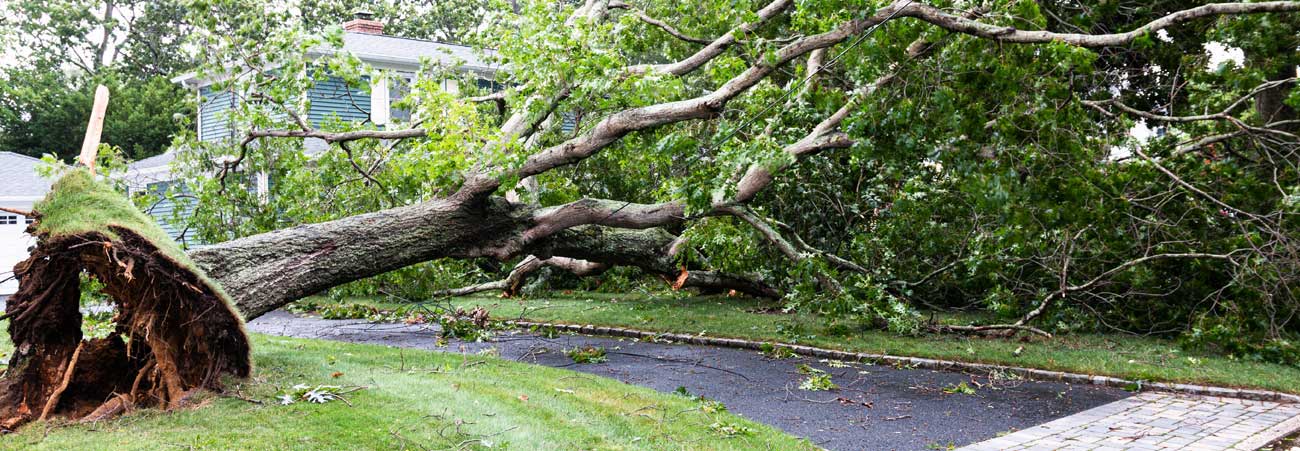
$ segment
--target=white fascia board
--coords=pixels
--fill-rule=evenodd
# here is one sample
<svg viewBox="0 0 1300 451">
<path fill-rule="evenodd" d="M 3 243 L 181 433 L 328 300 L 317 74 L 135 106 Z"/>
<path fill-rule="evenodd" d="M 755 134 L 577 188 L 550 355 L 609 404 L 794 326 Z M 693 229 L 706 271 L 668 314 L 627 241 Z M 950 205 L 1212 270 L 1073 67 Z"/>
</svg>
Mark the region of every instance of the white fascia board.
<svg viewBox="0 0 1300 451">
<path fill-rule="evenodd" d="M 0 196 L 0 202 L 35 202 L 43 199 L 45 196 Z"/>
</svg>

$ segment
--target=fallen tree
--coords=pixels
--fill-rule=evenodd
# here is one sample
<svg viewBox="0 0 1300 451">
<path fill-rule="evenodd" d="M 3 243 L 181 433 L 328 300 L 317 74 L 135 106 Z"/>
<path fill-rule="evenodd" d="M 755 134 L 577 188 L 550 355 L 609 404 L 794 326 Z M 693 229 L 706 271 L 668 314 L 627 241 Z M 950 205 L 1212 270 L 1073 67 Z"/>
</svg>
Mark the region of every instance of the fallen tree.
<svg viewBox="0 0 1300 451">
<path fill-rule="evenodd" d="M 977 44 L 1043 46 L 1029 57 L 1053 61 L 1045 74 L 1061 68 L 1073 89 L 1074 49 L 1126 46 L 1167 28 L 1221 16 L 1299 11 L 1300 2 L 1222 3 L 1161 13 L 1120 33 L 1022 29 L 1014 11 L 965 11 L 958 13 L 910 0 L 852 11 L 816 11 L 817 2 L 804 2 L 809 14 L 788 14 L 797 2 L 772 0 L 753 14 L 731 14 L 748 22 L 725 25 L 719 36 L 648 48 L 691 46 L 681 58 L 606 58 L 608 49 L 583 47 L 601 39 L 550 42 L 537 35 L 538 45 L 590 51 L 591 61 L 611 62 L 618 67 L 582 67 L 574 73 L 517 74 L 518 90 L 493 99 L 505 113 L 491 134 L 463 124 L 488 123 L 458 103 L 437 112 L 452 118 L 382 128 L 357 123 L 342 131 L 310 123 L 299 100 L 275 95 L 300 91 L 315 72 L 303 59 L 276 65 L 280 70 L 233 80 L 253 100 L 244 116 L 231 119 L 243 136 L 238 146 L 219 146 L 220 155 L 198 154 L 197 170 L 210 171 L 216 161 L 221 195 L 231 174 L 276 170 L 273 141 L 315 139 L 340 147 L 355 177 L 342 181 L 385 189 L 395 176 L 430 173 L 441 181 L 409 202 L 390 201 L 377 211 L 242 237 L 192 251 L 187 258 L 134 215 L 91 215 L 91 227 L 70 229 L 57 203 L 38 206 L 38 250 L 18 271 L 23 290 L 8 307 L 19 352 L 4 381 L 0 415 L 10 426 L 51 413 L 80 418 L 131 403 L 176 407 L 194 388 L 215 388 L 219 374 L 247 375 L 247 346 L 234 311 L 249 320 L 307 295 L 418 263 L 444 258 L 532 259 L 523 269 L 547 262 L 581 263 L 584 273 L 615 265 L 635 266 L 672 280 L 675 286 L 739 291 L 766 297 L 780 296 L 769 281 L 682 265 L 678 232 L 705 217 L 734 216 L 760 236 L 748 249 L 765 243 L 815 281 L 827 299 L 839 299 L 845 286 L 834 269 L 870 276 L 868 266 L 816 248 L 754 206 L 783 177 L 822 153 L 868 145 L 874 126 L 852 118 L 884 103 L 879 97 L 912 84 L 893 81 L 936 74 L 905 72 L 934 47 L 917 34 L 962 42 L 979 51 L 992 51 Z M 673 151 L 666 173 L 688 173 L 672 182 L 705 185 L 653 195 L 632 193 L 639 202 L 573 195 L 548 206 L 511 200 L 501 192 L 593 162 L 603 152 L 635 153 L 623 141 Z M 75 282 L 82 268 L 106 284 L 119 309 L 119 341 L 82 343 L 76 331 Z M 664 28 L 651 9 L 615 2 L 588 0 L 561 25 L 542 13 L 533 28 L 578 33 L 627 32 L 602 26 L 620 10 L 634 10 L 637 19 Z M 916 42 L 852 73 L 824 73 L 880 26 L 902 19 L 912 21 L 904 35 L 873 42 L 883 48 Z M 981 126 L 923 142 L 938 149 L 986 139 L 991 152 L 1043 144 L 1001 139 L 1024 127 L 980 118 Z M 399 151 L 444 150 L 443 159 L 472 161 L 445 171 L 385 173 L 402 143 L 416 143 Z M 1077 104 L 1076 94 L 1105 95 L 1113 85 L 1082 80 L 1083 88 L 1041 93 L 1032 110 L 1013 110 L 1018 118 Z M 771 127 L 747 128 L 778 105 L 800 110 L 796 121 L 777 115 Z M 251 68 L 272 67 L 265 52 L 239 52 L 234 63 Z M 567 136 L 559 131 L 560 111 L 592 115 Z M 102 361 L 118 366 L 111 381 L 79 376 Z M 128 203 L 85 198 L 86 212 L 113 211 Z M 117 405 L 78 404 L 87 394 L 116 395 Z M 970 116 L 992 115 L 984 97 L 962 100 L 973 105 Z M 723 149 L 737 133 L 749 138 L 755 149 Z M 276 39 L 259 34 L 254 41 L 224 47 L 244 50 Z M 52 197 L 70 195 L 78 185 L 59 183 Z M 1060 286 L 1083 291 L 1100 283 L 1070 284 L 1063 273 Z M 502 45 L 529 45 L 533 35 L 502 41 Z M 856 157 L 832 160 L 835 169 L 854 164 Z M 551 66 L 532 61 L 514 66 L 546 70 Z M 782 103 L 795 90 L 811 98 Z M 491 286 L 516 290 L 518 278 Z M 809 83 L 821 83 L 832 93 L 819 95 Z M 1061 125 L 1047 121 L 1038 128 L 1053 130 Z M 757 51 L 731 56 L 733 47 Z M 204 360 L 186 360 L 196 348 Z M 568 61 L 554 66 L 571 67 L 587 61 Z M 723 116 L 739 110 L 739 121 Z M 673 128 L 681 135 L 656 134 Z M 454 141 L 449 150 L 434 145 Z M 645 88 L 663 82 L 664 90 Z"/>
</svg>

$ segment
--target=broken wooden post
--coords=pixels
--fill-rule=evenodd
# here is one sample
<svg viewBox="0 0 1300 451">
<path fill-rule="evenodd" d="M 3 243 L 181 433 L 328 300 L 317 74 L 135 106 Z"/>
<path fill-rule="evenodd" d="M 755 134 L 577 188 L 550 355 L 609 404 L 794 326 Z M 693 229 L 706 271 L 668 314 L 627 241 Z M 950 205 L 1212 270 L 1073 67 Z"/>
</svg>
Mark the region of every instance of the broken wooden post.
<svg viewBox="0 0 1300 451">
<path fill-rule="evenodd" d="M 100 84 L 96 89 L 92 109 L 78 161 L 82 165 L 88 168 L 91 174 L 95 174 L 95 163 L 100 142 L 109 96 L 108 88 Z"/>
</svg>

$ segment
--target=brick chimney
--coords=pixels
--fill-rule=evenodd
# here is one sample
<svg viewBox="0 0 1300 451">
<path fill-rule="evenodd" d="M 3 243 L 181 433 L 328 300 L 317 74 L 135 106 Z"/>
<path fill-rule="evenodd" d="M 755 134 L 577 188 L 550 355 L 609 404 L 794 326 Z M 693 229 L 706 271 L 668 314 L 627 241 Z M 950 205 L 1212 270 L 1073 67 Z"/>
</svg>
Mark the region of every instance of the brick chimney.
<svg viewBox="0 0 1300 451">
<path fill-rule="evenodd" d="M 344 30 L 350 32 L 368 34 L 382 35 L 384 27 L 383 23 L 373 19 L 374 14 L 368 11 L 363 10 L 355 12 L 355 19 L 345 22 L 343 25 Z"/>
</svg>

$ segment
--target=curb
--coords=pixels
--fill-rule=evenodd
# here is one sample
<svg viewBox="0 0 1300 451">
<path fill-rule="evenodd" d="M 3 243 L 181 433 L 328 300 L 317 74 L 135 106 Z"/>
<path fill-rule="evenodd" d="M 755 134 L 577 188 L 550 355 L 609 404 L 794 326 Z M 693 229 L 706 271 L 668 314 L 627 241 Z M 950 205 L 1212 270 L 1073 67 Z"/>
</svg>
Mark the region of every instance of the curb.
<svg viewBox="0 0 1300 451">
<path fill-rule="evenodd" d="M 516 320 L 506 320 L 503 324 L 519 328 L 546 327 L 588 335 L 601 335 L 648 339 L 665 339 L 682 343 L 744 349 L 759 350 L 764 344 L 791 350 L 796 354 L 809 357 L 905 366 L 933 370 L 953 370 L 965 372 L 987 373 L 1001 371 L 1017 375 L 1030 380 L 1066 382 L 1076 384 L 1087 384 L 1118 388 L 1126 388 L 1137 384 L 1143 390 L 1285 403 L 1300 403 L 1300 395 L 1263 390 L 1226 388 L 1189 384 L 1133 381 L 1119 378 L 990 364 L 985 364 L 845 351 L 776 342 L 763 342 L 732 338 L 723 338 L 684 334 L 653 332 L 628 328 L 539 322 Z"/>
</svg>

